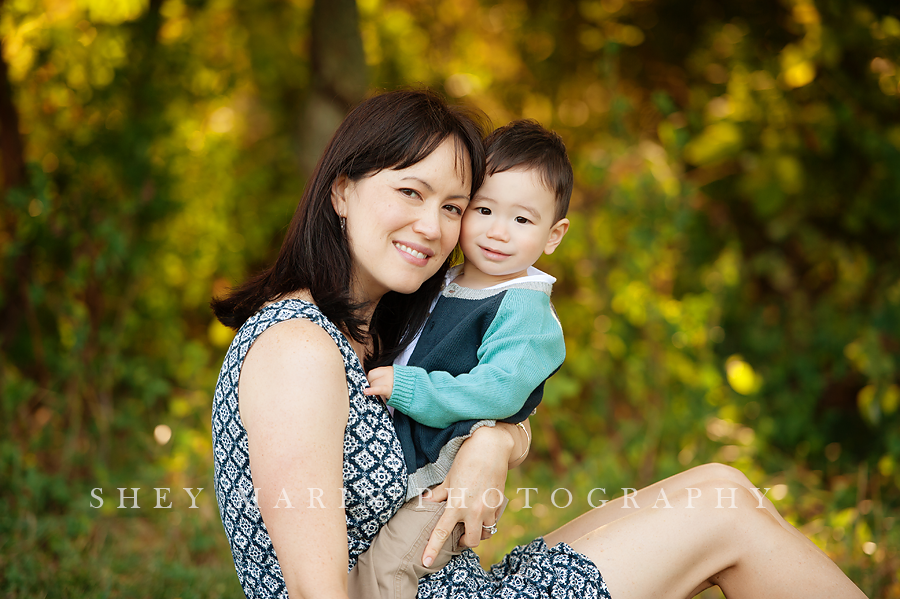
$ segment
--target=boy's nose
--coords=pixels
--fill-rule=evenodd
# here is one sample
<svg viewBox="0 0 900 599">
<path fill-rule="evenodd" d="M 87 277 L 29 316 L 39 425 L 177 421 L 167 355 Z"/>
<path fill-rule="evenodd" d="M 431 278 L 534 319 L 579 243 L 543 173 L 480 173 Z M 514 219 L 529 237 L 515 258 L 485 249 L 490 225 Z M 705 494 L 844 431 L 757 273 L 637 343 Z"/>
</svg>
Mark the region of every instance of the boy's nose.
<svg viewBox="0 0 900 599">
<path fill-rule="evenodd" d="M 507 228 L 503 224 L 496 220 L 489 228 L 486 235 L 490 238 L 502 241 L 507 241 L 509 237 Z"/>
</svg>

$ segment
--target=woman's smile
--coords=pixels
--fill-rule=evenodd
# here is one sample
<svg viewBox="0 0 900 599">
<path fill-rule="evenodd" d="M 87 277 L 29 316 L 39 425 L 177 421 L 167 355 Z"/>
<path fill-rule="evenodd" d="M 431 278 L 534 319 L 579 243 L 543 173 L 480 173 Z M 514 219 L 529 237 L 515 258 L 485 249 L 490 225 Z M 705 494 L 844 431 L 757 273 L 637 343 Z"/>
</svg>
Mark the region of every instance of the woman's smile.
<svg viewBox="0 0 900 599">
<path fill-rule="evenodd" d="M 404 243 L 398 242 L 394 242 L 394 246 L 406 257 L 414 259 L 413 264 L 424 266 L 428 263 L 428 258 L 434 255 L 434 251 L 428 248 L 417 245 L 410 242 Z"/>
</svg>

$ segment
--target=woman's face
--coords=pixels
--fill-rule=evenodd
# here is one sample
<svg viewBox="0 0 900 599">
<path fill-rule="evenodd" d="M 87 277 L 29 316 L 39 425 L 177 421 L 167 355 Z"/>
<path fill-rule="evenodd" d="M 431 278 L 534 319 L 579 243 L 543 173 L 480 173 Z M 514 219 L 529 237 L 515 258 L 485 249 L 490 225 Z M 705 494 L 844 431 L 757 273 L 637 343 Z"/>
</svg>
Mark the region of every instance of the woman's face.
<svg viewBox="0 0 900 599">
<path fill-rule="evenodd" d="M 337 214 L 346 218 L 346 229 L 353 266 L 352 294 L 355 301 L 376 301 L 389 291 L 412 293 L 437 271 L 457 244 L 462 214 L 468 205 L 471 179 L 467 156 L 458 157 L 455 141 L 448 138 L 423 160 L 407 168 L 399 170 L 386 169 L 357 181 L 341 177 L 333 187 L 332 201 Z"/>
</svg>

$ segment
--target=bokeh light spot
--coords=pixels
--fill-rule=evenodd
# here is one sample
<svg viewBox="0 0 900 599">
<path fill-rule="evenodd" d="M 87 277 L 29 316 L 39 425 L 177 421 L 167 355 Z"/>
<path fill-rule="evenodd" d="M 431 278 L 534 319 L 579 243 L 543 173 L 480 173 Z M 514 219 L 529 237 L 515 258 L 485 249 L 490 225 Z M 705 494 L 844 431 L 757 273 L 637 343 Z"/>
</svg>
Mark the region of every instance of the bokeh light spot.
<svg viewBox="0 0 900 599">
<path fill-rule="evenodd" d="M 168 425 L 160 424 L 155 427 L 154 432 L 154 438 L 159 445 L 163 445 L 167 444 L 170 440 L 172 436 L 172 430 Z"/>
<path fill-rule="evenodd" d="M 772 487 L 772 489 L 770 493 L 770 497 L 775 500 L 782 500 L 787 496 L 789 489 L 786 484 L 777 484 Z"/>
<path fill-rule="evenodd" d="M 727 379 L 731 387 L 737 392 L 743 395 L 748 395 L 754 393 L 760 388 L 762 381 L 751 366 L 738 355 L 734 355 L 727 360 L 725 365 Z"/>
</svg>

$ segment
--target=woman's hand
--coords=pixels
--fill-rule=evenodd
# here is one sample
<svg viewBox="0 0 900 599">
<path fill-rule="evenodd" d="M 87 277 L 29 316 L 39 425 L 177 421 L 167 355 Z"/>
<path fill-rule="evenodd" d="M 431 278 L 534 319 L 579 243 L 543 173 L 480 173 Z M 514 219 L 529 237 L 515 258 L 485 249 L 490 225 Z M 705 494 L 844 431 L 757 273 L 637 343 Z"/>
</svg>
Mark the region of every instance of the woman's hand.
<svg viewBox="0 0 900 599">
<path fill-rule="evenodd" d="M 433 489 L 431 494 L 423 496 L 426 501 L 447 501 L 447 505 L 430 538 L 423 554 L 423 565 L 430 566 L 438 552 L 450 535 L 457 522 L 463 522 L 466 530 L 460 542 L 468 547 L 476 547 L 483 538 L 484 526 L 491 526 L 497 522 L 504 500 L 503 495 L 511 457 L 516 446 L 516 433 L 523 436 L 516 426 L 498 422 L 496 427 L 480 427 L 462 444 L 444 482 Z"/>
</svg>

